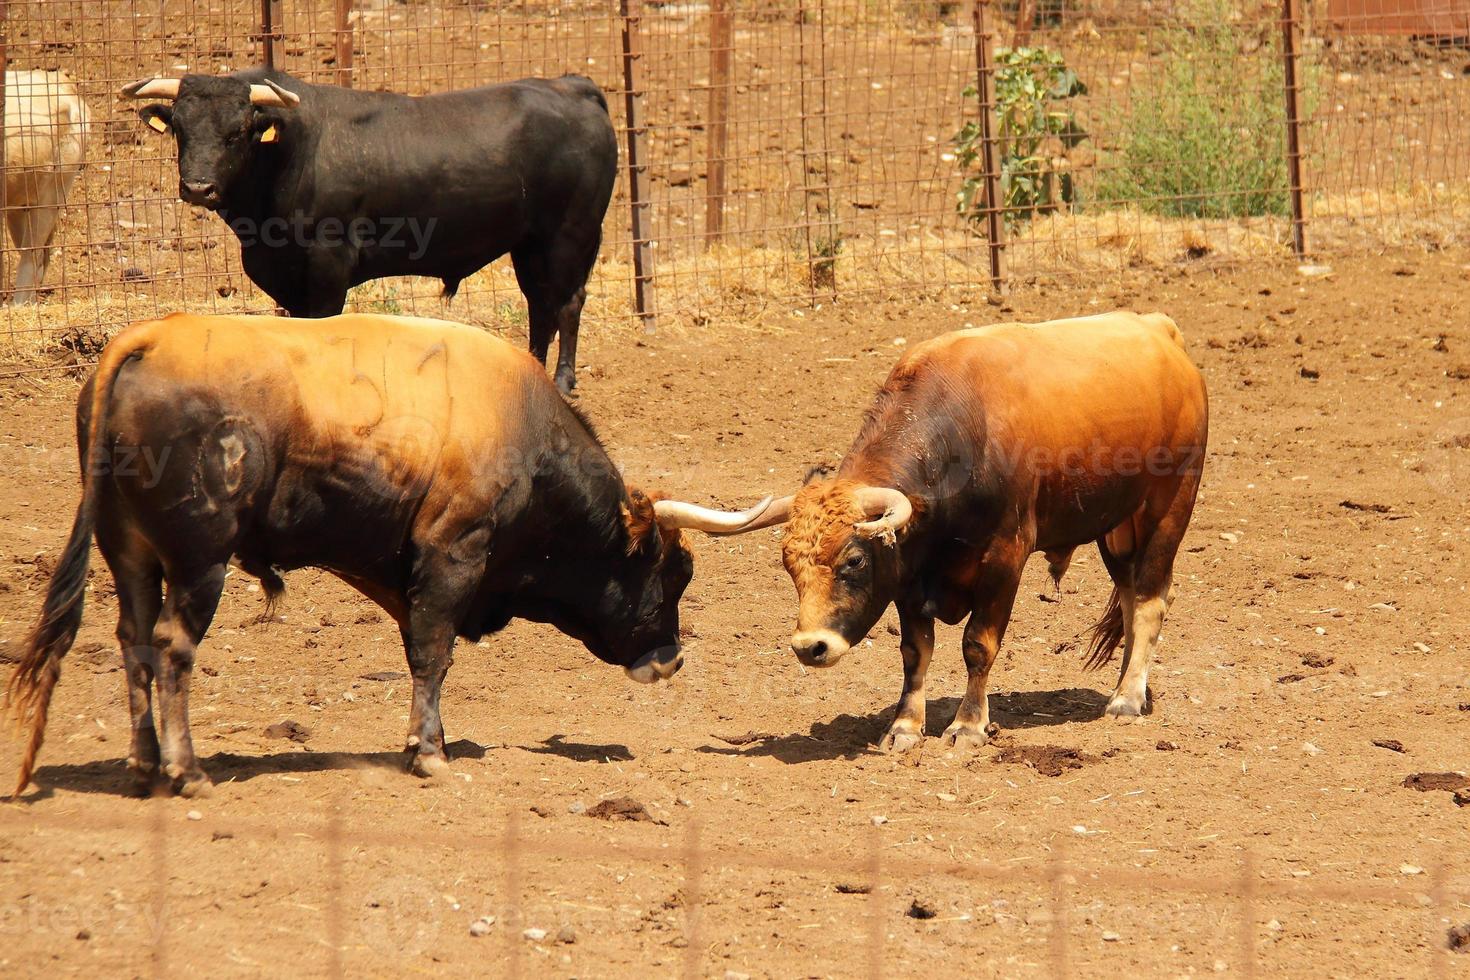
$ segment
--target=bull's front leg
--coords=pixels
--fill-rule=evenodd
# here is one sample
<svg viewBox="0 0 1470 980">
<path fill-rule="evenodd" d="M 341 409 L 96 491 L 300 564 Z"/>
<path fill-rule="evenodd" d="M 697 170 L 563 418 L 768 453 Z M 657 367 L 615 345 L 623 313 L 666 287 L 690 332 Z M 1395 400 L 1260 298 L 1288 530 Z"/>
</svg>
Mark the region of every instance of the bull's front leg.
<svg viewBox="0 0 1470 980">
<path fill-rule="evenodd" d="M 934 643 L 934 620 L 902 605 L 898 607 L 901 635 L 900 646 L 904 670 L 904 684 L 894 720 L 880 742 L 880 749 L 901 752 L 914 748 L 922 742 L 924 735 L 926 707 L 924 683 Z"/>
<path fill-rule="evenodd" d="M 450 667 L 459 619 L 483 572 L 488 545 L 487 529 L 467 530 L 453 521 L 431 532 L 432 539 L 456 541 L 456 545 L 448 548 L 423 541 L 406 595 L 407 612 L 400 624 L 413 686 L 409 729 L 405 745 L 411 773 L 428 778 L 448 770 L 444 731 L 439 706 L 442 683 Z"/>
<path fill-rule="evenodd" d="M 967 688 L 953 721 L 941 736 L 944 744 L 960 749 L 974 749 L 984 746 L 990 738 L 987 680 L 1005 633 L 1029 549 L 1018 543 L 1002 541 L 992 546 L 983 563 L 977 582 L 976 602 L 963 634 L 962 650 L 967 670 Z"/>
<path fill-rule="evenodd" d="M 453 627 L 443 620 L 432 621 L 424 614 L 405 631 L 404 641 L 412 682 L 412 701 L 405 750 L 409 757 L 409 770 L 418 776 L 428 777 L 440 774 L 448 768 L 444 733 L 439 704 L 443 682 L 452 663 L 452 649 L 455 638 Z"/>
</svg>

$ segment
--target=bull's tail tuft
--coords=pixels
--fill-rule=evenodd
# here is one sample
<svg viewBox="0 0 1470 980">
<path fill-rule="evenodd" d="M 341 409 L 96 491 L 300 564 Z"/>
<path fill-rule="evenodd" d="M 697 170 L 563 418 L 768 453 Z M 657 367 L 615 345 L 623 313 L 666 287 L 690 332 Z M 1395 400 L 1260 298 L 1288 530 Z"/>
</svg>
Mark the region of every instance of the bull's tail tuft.
<svg viewBox="0 0 1470 980">
<path fill-rule="evenodd" d="M 69 541 L 48 585 L 41 615 L 27 639 L 24 650 L 9 680 L 5 697 L 5 705 L 13 714 L 24 745 L 14 796 L 19 796 L 29 784 L 43 739 L 53 690 L 59 678 L 62 658 L 72 645 L 80 625 L 96 511 L 96 495 L 88 488 L 78 509 Z"/>
<path fill-rule="evenodd" d="M 1114 587 L 1106 607 L 1101 617 L 1091 628 L 1091 636 L 1084 662 L 1084 669 L 1094 670 L 1102 667 L 1112 660 L 1115 651 L 1125 636 L 1122 606 L 1118 589 Z"/>
<path fill-rule="evenodd" d="M 249 569 L 245 570 L 257 575 L 260 582 L 265 599 L 264 609 L 255 622 L 264 623 L 271 623 L 275 621 L 278 610 L 286 589 L 284 580 L 274 568 L 267 567 L 259 572 Z"/>
</svg>

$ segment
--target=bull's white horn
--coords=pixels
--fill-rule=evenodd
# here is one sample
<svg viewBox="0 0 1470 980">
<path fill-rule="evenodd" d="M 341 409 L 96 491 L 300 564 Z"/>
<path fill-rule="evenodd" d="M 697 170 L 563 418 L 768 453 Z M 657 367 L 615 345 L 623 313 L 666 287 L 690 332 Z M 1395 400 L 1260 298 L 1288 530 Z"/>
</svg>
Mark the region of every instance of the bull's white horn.
<svg viewBox="0 0 1470 980">
<path fill-rule="evenodd" d="M 687 528 L 717 535 L 745 533 L 784 522 L 789 514 L 792 500 L 790 496 L 778 499 L 768 496 L 748 510 L 736 512 L 716 510 L 680 501 L 660 500 L 654 502 L 655 517 L 660 525 L 667 528 Z"/>
<path fill-rule="evenodd" d="M 882 535 L 895 533 L 907 524 L 913 513 L 913 506 L 908 497 L 897 489 L 874 487 L 863 487 L 856 491 L 856 501 L 865 514 L 874 519 L 855 525 L 855 531 L 867 535 Z"/>
<path fill-rule="evenodd" d="M 170 100 L 176 100 L 181 80 L 174 78 L 152 77 L 132 82 L 122 87 L 119 93 L 122 98 L 145 99 L 156 98 Z"/>
<path fill-rule="evenodd" d="M 267 78 L 263 84 L 250 84 L 250 100 L 253 105 L 285 108 L 293 108 L 299 104 L 300 100 L 299 96 L 287 90 Z"/>
</svg>

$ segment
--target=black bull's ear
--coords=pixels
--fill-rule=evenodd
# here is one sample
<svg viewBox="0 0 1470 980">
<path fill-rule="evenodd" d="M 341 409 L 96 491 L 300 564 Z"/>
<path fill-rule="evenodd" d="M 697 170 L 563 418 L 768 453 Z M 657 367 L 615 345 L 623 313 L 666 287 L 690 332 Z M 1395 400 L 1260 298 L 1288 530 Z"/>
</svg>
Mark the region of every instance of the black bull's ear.
<svg viewBox="0 0 1470 980">
<path fill-rule="evenodd" d="M 139 116 L 148 127 L 160 133 L 167 133 L 172 128 L 172 108 L 162 104 L 151 104 L 141 108 L 138 112 Z"/>
</svg>

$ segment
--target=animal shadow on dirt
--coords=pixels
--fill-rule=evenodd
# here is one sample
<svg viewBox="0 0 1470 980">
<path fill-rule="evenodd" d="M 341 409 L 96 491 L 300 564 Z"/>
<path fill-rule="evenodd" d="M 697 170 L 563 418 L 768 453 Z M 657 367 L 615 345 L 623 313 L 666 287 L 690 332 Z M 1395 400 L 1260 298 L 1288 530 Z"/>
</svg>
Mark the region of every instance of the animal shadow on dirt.
<svg viewBox="0 0 1470 980">
<path fill-rule="evenodd" d="M 303 774 L 339 770 L 383 769 L 403 774 L 407 768 L 407 757 L 403 751 L 364 752 L 360 753 L 342 752 L 290 751 L 259 755 L 243 755 L 231 752 L 219 752 L 198 761 L 217 786 L 232 782 L 246 782 L 257 777 L 287 774 Z M 34 779 L 41 789 L 21 798 L 21 802 L 34 803 L 51 797 L 56 790 L 133 797 L 140 796 L 133 774 L 126 769 L 125 760 L 118 758 L 85 763 L 44 766 L 37 771 Z M 449 760 L 484 758 L 487 749 L 476 743 L 462 739 L 445 746 Z"/>
<path fill-rule="evenodd" d="M 625 745 L 613 743 L 602 744 L 567 742 L 564 735 L 557 734 L 545 739 L 539 746 L 520 746 L 523 750 L 531 753 L 555 755 L 576 762 L 627 762 L 635 760 L 631 750 Z"/>
<path fill-rule="evenodd" d="M 1072 723 L 1094 721 L 1102 718 L 1109 699 L 1107 695 L 1093 689 L 1070 688 L 1051 691 L 1033 691 L 991 694 L 989 700 L 991 719 L 1003 729 L 1023 729 L 1053 726 Z M 930 712 L 937 712 L 938 717 L 952 716 L 959 703 L 959 698 L 947 698 L 937 702 L 930 702 Z"/>
<path fill-rule="evenodd" d="M 699 747 L 696 751 L 711 754 L 739 756 L 769 756 L 788 764 L 849 759 L 876 752 L 875 747 L 893 720 L 894 707 L 870 715 L 840 714 L 830 721 L 814 723 L 807 734 L 745 736 L 751 744 L 732 747 L 709 745 Z M 1108 698 L 1095 690 L 1071 688 L 1059 690 L 990 695 L 991 718 L 1005 731 L 1091 721 L 1102 718 Z M 929 700 L 926 712 L 926 734 L 931 737 L 940 735 L 953 717 L 960 702 L 958 696 Z"/>
<path fill-rule="evenodd" d="M 735 756 L 769 756 L 788 764 L 849 759 L 875 752 L 874 746 L 887 727 L 890 710 L 873 715 L 840 714 L 829 721 L 813 723 L 808 734 L 754 734 L 742 737 L 741 742 L 748 740 L 748 745 L 730 746 L 704 745 L 695 750 L 702 753 Z"/>
</svg>

